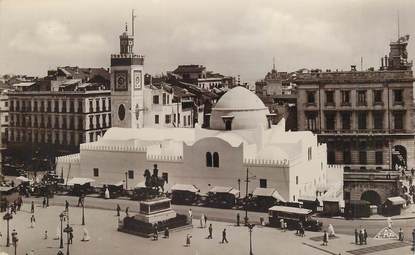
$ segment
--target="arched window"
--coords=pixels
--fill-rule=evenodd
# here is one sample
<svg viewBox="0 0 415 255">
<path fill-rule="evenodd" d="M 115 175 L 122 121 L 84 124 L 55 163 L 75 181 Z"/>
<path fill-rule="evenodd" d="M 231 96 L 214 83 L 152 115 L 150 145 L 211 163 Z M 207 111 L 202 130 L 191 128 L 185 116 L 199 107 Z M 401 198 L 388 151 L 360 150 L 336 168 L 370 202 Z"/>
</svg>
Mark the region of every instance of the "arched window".
<svg viewBox="0 0 415 255">
<path fill-rule="evenodd" d="M 214 152 L 213 155 L 213 167 L 219 167 L 219 154 L 216 152 Z"/>
<path fill-rule="evenodd" d="M 212 167 L 212 154 L 209 152 L 207 152 L 206 155 L 206 166 L 208 167 Z"/>
</svg>

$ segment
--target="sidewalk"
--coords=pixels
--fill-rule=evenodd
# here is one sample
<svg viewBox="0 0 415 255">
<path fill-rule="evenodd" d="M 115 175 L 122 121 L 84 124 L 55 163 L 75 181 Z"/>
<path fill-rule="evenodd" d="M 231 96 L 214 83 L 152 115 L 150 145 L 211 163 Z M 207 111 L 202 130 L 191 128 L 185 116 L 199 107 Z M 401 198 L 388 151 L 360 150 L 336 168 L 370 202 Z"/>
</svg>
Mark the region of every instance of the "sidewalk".
<svg viewBox="0 0 415 255">
<path fill-rule="evenodd" d="M 193 219 L 194 229 L 177 232 L 172 232 L 169 239 L 161 238 L 157 241 L 123 233 L 117 231 L 117 219 L 115 212 L 107 210 L 85 209 L 86 226 L 81 225 L 81 208 L 75 207 L 70 207 L 70 221 L 74 231 L 74 244 L 70 246 L 71 254 L 89 254 L 93 255 L 112 254 L 163 254 L 167 252 L 171 254 L 208 254 L 223 254 L 236 255 L 249 253 L 249 231 L 245 226 L 238 227 L 230 223 L 207 221 L 213 224 L 213 239 L 206 239 L 208 233 L 207 228 L 199 228 L 199 219 Z M 408 244 L 404 243 L 402 247 L 394 243 L 398 241 L 391 241 L 368 239 L 368 245 L 362 246 L 353 244 L 354 237 L 347 235 L 338 235 L 338 238 L 330 240 L 328 246 L 321 246 L 322 233 L 306 232 L 306 236 L 302 238 L 295 235 L 294 231 L 283 232 L 278 229 L 259 226 L 255 226 L 252 235 L 254 254 L 279 254 L 283 255 L 288 254 L 292 255 L 303 254 L 315 255 L 320 254 L 363 254 L 372 253 L 382 255 L 411 254 Z M 29 205 L 25 204 L 20 212 L 10 221 L 11 229 L 15 228 L 18 233 L 18 254 L 24 254 L 32 249 L 36 250 L 34 254 L 53 255 L 58 251 L 59 240 L 54 240 L 60 222 L 58 215 L 65 208 L 61 206 L 52 206 L 48 208 L 42 208 L 37 205 L 35 210 L 36 220 L 36 228 L 29 228 L 30 220 Z M 80 242 L 84 226 L 88 230 L 91 240 L 87 242 Z M 0 250 L 12 254 L 13 247 L 4 247 L 5 239 L 4 235 L 0 242 Z M 223 228 L 227 229 L 228 244 L 220 244 Z M 190 248 L 184 246 L 185 238 L 188 233 L 192 236 Z M 48 239 L 43 239 L 45 229 L 48 231 Z M 1 232 L 4 233 L 3 223 Z M 368 249 L 362 252 L 362 248 Z M 1 217 L 5 214 L 1 213 Z"/>
</svg>

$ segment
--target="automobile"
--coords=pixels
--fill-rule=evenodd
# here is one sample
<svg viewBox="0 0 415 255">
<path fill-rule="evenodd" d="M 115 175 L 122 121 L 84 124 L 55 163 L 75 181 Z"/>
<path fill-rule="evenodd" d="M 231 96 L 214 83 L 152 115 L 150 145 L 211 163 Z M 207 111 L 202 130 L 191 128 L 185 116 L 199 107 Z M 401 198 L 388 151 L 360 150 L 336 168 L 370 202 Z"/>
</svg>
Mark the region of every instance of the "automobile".
<svg viewBox="0 0 415 255">
<path fill-rule="evenodd" d="M 284 206 L 274 206 L 268 209 L 269 217 L 269 225 L 275 227 L 280 227 L 281 220 L 284 220 L 287 224 L 288 229 L 297 229 L 300 222 L 301 222 L 305 230 L 312 231 L 321 231 L 323 224 L 317 220 L 311 218 L 313 211 L 309 209 L 300 208 Z"/>
</svg>

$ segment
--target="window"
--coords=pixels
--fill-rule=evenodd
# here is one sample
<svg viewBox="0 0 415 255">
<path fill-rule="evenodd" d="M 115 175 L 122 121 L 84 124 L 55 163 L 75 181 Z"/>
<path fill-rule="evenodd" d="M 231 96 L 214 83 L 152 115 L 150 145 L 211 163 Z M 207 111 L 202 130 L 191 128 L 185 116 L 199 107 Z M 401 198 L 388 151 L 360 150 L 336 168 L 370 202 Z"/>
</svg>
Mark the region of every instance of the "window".
<svg viewBox="0 0 415 255">
<path fill-rule="evenodd" d="M 168 124 L 171 122 L 171 115 L 165 115 L 165 123 Z"/>
<path fill-rule="evenodd" d="M 183 116 L 183 125 L 186 126 L 186 116 Z"/>
<path fill-rule="evenodd" d="M 61 112 L 66 113 L 67 112 L 66 109 L 66 101 L 62 101 L 62 108 Z"/>
<path fill-rule="evenodd" d="M 99 99 L 94 100 L 96 101 L 96 111 L 99 112 L 100 110 L 100 108 Z"/>
<path fill-rule="evenodd" d="M 191 117 L 192 116 L 188 115 L 188 125 L 191 126 Z"/>
<path fill-rule="evenodd" d="M 164 92 L 162 96 L 163 100 L 163 105 L 167 104 L 166 103 L 166 95 Z"/>
<path fill-rule="evenodd" d="M 326 105 L 334 105 L 334 91 L 326 91 Z"/>
<path fill-rule="evenodd" d="M 394 104 L 402 104 L 403 102 L 403 90 L 399 89 L 401 90 L 393 90 L 394 96 Z"/>
<path fill-rule="evenodd" d="M 168 173 L 167 172 L 163 172 L 162 174 L 162 178 L 164 179 L 167 184 L 168 182 Z"/>
<path fill-rule="evenodd" d="M 99 175 L 99 169 L 98 168 L 94 168 L 93 171 L 93 175 L 94 177 L 98 177 Z"/>
<path fill-rule="evenodd" d="M 155 124 L 159 124 L 159 115 L 155 115 Z"/>
<path fill-rule="evenodd" d="M 212 161 L 212 154 L 209 152 L 207 152 L 206 155 L 206 165 L 207 167 L 211 167 L 213 166 Z"/>
<path fill-rule="evenodd" d="M 47 112 L 51 112 L 51 107 L 52 109 L 51 105 L 52 105 L 51 101 L 47 101 Z"/>
<path fill-rule="evenodd" d="M 260 188 L 267 188 L 267 179 L 260 179 Z"/>
<path fill-rule="evenodd" d="M 213 167 L 219 167 L 219 154 L 216 152 L 214 152 L 213 155 Z"/>
<path fill-rule="evenodd" d="M 173 114 L 173 122 L 176 123 L 176 114 Z"/>
<path fill-rule="evenodd" d="M 315 91 L 307 91 L 307 103 L 311 104 L 315 104 L 316 103 L 315 100 Z"/>
<path fill-rule="evenodd" d="M 344 113 L 341 114 L 342 122 L 342 129 L 345 130 L 350 130 L 351 128 L 351 114 L 348 112 Z"/>
<path fill-rule="evenodd" d="M 59 102 L 60 101 L 56 100 L 54 102 L 54 112 L 57 113 L 59 112 Z M 37 107 L 37 103 L 35 101 L 35 109 Z"/>
<path fill-rule="evenodd" d="M 343 153 L 343 160 L 344 164 L 351 164 L 351 150 L 350 152 L 349 148 L 348 148 L 344 150 Z"/>
<path fill-rule="evenodd" d="M 70 103 L 69 109 L 70 107 L 69 111 L 70 113 L 74 113 L 75 111 L 75 105 L 74 100 L 70 100 L 69 105 Z"/>
<path fill-rule="evenodd" d="M 394 115 L 394 129 L 403 129 L 404 124 L 403 123 L 404 119 L 403 118 L 404 114 L 401 112 L 395 112 Z"/>
<path fill-rule="evenodd" d="M 350 105 L 350 91 L 341 91 L 342 101 L 342 105 Z"/>
<path fill-rule="evenodd" d="M 359 163 L 362 164 L 367 164 L 367 152 L 365 151 L 359 151 Z"/>
<path fill-rule="evenodd" d="M 374 104 L 381 104 L 382 102 L 382 90 L 376 90 L 372 93 L 374 93 Z"/>
<path fill-rule="evenodd" d="M 383 164 L 383 152 L 381 151 L 376 151 L 375 154 L 375 163 L 379 165 Z"/>
<path fill-rule="evenodd" d="M 89 135 L 90 140 L 88 141 L 93 142 L 94 140 L 94 133 L 92 132 L 90 132 Z"/>
<path fill-rule="evenodd" d="M 107 110 L 106 107 L 107 109 L 106 104 L 106 99 L 104 98 L 102 98 L 102 105 L 103 111 L 105 111 Z"/>
<path fill-rule="evenodd" d="M 358 95 L 357 101 L 357 105 L 361 106 L 365 106 L 367 105 L 366 98 L 366 91 L 364 90 L 359 90 L 361 91 L 357 91 L 357 97 Z"/>
<path fill-rule="evenodd" d="M 366 129 L 366 123 L 367 113 L 365 112 L 359 112 L 358 115 L 358 129 Z"/>
<path fill-rule="evenodd" d="M 299 178 L 300 177 L 296 176 L 296 183 L 298 186 L 299 182 Z"/>
<path fill-rule="evenodd" d="M 382 129 L 383 127 L 383 112 L 374 112 L 374 129 Z"/>
<path fill-rule="evenodd" d="M 93 112 L 93 101 L 91 98 L 89 101 L 89 112 Z"/>
<path fill-rule="evenodd" d="M 316 114 L 310 113 L 306 113 L 307 125 L 307 130 L 311 131 L 315 131 L 316 129 Z"/>
<path fill-rule="evenodd" d="M 329 130 L 334 130 L 335 128 L 335 113 L 329 112 L 331 113 L 327 113 L 325 114 L 326 124 L 326 129 Z"/>
<path fill-rule="evenodd" d="M 130 179 L 134 179 L 134 171 L 132 170 L 128 170 L 128 178 Z"/>
<path fill-rule="evenodd" d="M 154 95 L 153 98 L 153 104 L 159 104 L 159 95 Z"/>
</svg>

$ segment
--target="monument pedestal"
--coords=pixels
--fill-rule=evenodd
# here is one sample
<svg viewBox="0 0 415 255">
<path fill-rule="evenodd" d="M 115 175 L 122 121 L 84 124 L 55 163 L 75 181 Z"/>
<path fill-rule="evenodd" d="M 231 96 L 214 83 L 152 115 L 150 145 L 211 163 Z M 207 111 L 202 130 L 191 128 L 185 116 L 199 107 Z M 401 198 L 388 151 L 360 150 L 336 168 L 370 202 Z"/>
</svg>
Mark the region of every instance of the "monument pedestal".
<svg viewBox="0 0 415 255">
<path fill-rule="evenodd" d="M 170 232 L 175 230 L 191 228 L 192 226 L 185 215 L 176 214 L 176 213 L 171 207 L 171 200 L 167 198 L 156 198 L 158 199 L 148 200 L 140 202 L 140 211 L 138 214 L 131 217 L 125 217 L 123 221 L 119 226 L 118 231 L 124 232 L 145 237 L 149 237 L 153 235 L 156 224 L 159 232 L 164 230 L 168 227 Z"/>
</svg>

